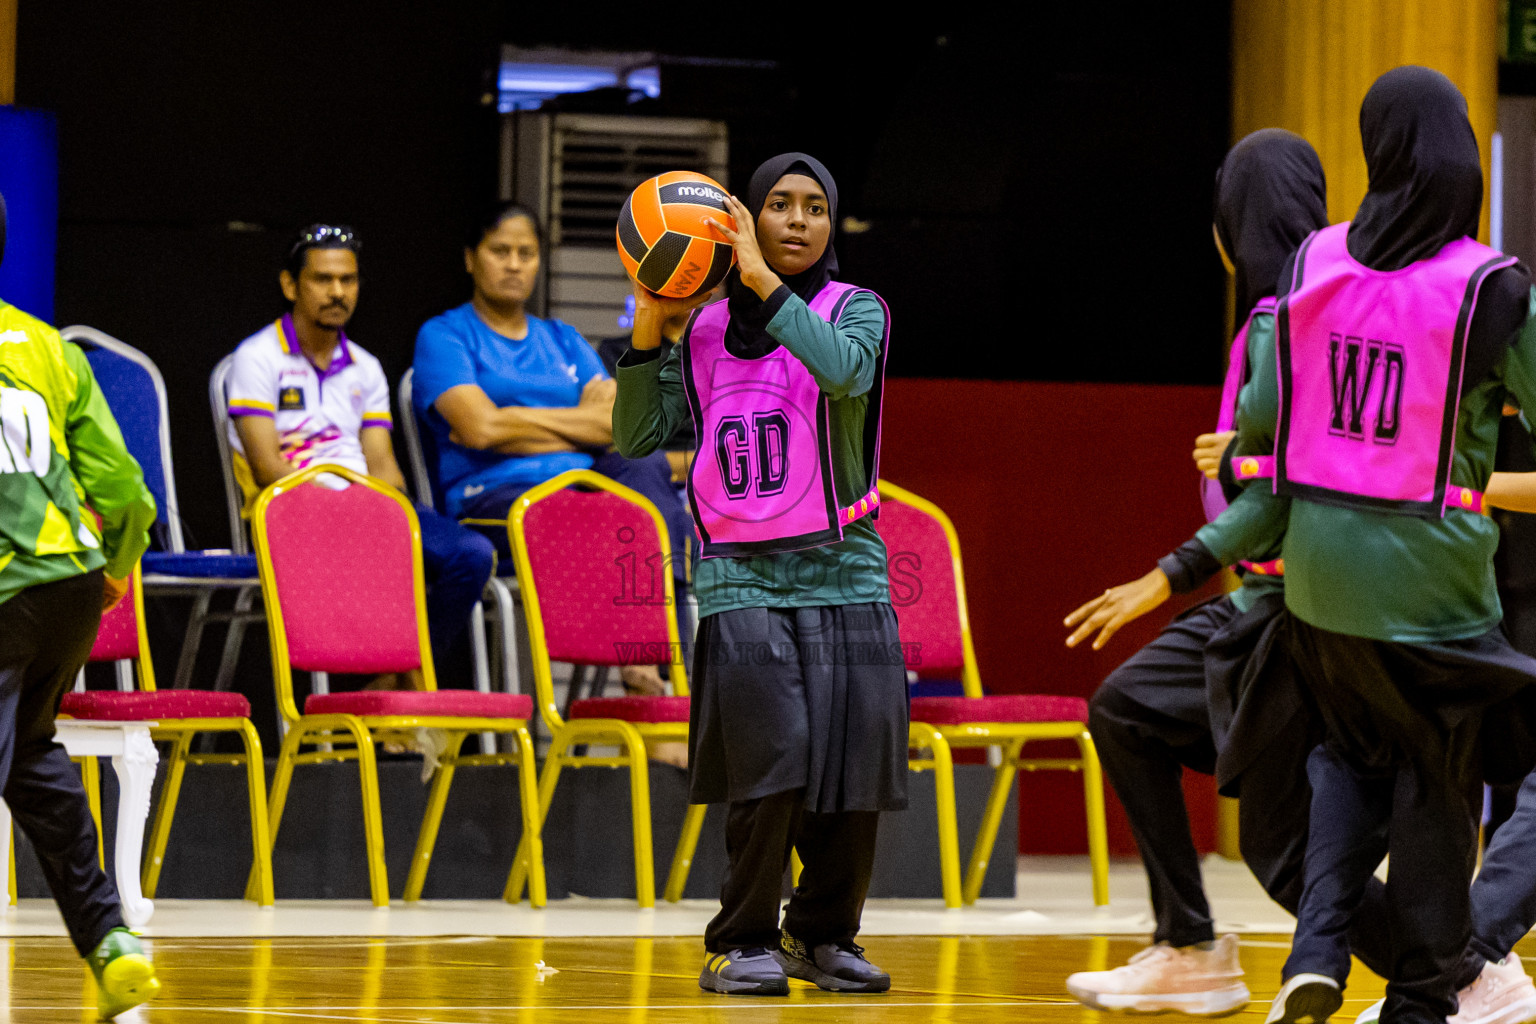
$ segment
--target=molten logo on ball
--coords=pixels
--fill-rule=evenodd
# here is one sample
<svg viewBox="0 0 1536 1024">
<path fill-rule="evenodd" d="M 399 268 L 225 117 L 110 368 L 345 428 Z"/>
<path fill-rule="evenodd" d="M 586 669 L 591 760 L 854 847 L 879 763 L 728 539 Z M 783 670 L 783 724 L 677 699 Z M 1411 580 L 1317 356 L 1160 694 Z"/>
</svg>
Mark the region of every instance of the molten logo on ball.
<svg viewBox="0 0 1536 1024">
<path fill-rule="evenodd" d="M 636 188 L 623 205 L 616 228 L 619 255 L 627 273 L 647 289 L 664 297 L 686 298 L 709 291 L 721 281 L 734 263 L 734 249 L 709 222 L 714 221 L 734 230 L 736 224 L 724 208 L 725 189 L 711 179 L 693 172 L 677 171 L 653 177 Z"/>
</svg>

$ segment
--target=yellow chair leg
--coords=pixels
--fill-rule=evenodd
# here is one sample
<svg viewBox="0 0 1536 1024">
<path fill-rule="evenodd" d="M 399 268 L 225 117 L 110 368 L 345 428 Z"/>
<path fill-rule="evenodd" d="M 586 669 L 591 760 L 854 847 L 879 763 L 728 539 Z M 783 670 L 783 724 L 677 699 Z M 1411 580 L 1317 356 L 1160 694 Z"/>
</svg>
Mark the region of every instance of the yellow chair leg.
<svg viewBox="0 0 1536 1024">
<path fill-rule="evenodd" d="M 141 889 L 145 898 L 154 899 L 156 892 L 185 770 L 185 758 L 193 733 L 178 733 L 171 745 L 165 779 L 160 795 L 160 800 L 151 829 L 148 854 L 141 870 Z"/>
<path fill-rule="evenodd" d="M 790 867 L 792 886 L 798 888 L 799 882 L 804 869 L 804 865 L 799 855 L 798 850 L 792 848 L 790 862 Z"/>
<path fill-rule="evenodd" d="M 1093 897 L 1096 905 L 1103 906 L 1109 903 L 1107 835 L 1102 777 L 1100 763 L 1091 737 L 1086 728 L 1076 739 L 1081 755 L 1089 850 L 1092 878 Z"/>
<path fill-rule="evenodd" d="M 92 755 L 78 759 L 81 769 L 83 787 L 86 793 L 89 808 L 95 827 L 97 839 L 98 863 L 101 870 L 105 871 L 104 839 L 102 821 L 99 760 Z"/>
<path fill-rule="evenodd" d="M 18 903 L 17 882 L 17 875 L 15 851 L 15 831 L 14 826 L 6 826 L 11 829 L 10 842 L 8 846 L 9 853 L 7 870 L 8 874 L 8 884 L 9 904 L 14 907 Z"/>
<path fill-rule="evenodd" d="M 625 723 L 622 728 L 624 748 L 629 762 L 632 816 L 632 828 L 636 879 L 636 901 L 641 908 L 653 908 L 655 901 L 655 881 L 652 845 L 651 812 L 649 785 L 649 759 L 643 739 L 633 727 Z"/>
<path fill-rule="evenodd" d="M 347 716 L 346 728 L 353 736 L 357 745 L 371 896 L 373 904 L 378 907 L 389 906 L 389 891 L 382 823 L 382 815 L 375 753 L 371 733 L 361 721 L 351 716 Z"/>
<path fill-rule="evenodd" d="M 534 838 L 538 837 L 542 849 L 542 830 L 562 768 L 561 759 L 570 745 L 568 730 L 560 730 L 553 736 L 539 781 L 537 800 L 537 829 L 531 835 L 526 828 L 518 848 L 503 896 L 506 902 L 515 903 L 520 901 L 524 887 L 529 883 Z M 542 857 L 539 864 L 542 871 Z"/>
<path fill-rule="evenodd" d="M 1015 741 L 1004 746 L 1002 761 L 996 770 L 981 824 L 975 839 L 964 881 L 963 898 L 967 905 L 974 903 L 979 896 L 1003 815 L 1017 775 L 1017 760 L 1024 741 Z"/>
<path fill-rule="evenodd" d="M 677 902 L 682 898 L 707 809 L 707 805 L 693 804 L 688 807 L 664 892 L 664 898 L 669 902 Z"/>
<path fill-rule="evenodd" d="M 268 843 L 269 859 L 277 841 L 286 802 L 301 742 L 308 732 L 300 721 L 290 726 L 281 746 L 268 801 Z M 258 868 L 253 864 L 244 896 L 246 900 L 257 900 L 259 891 Z"/>
<path fill-rule="evenodd" d="M 449 732 L 447 745 L 442 754 L 430 788 L 413 858 L 402 897 L 409 902 L 419 901 L 435 845 L 452 780 L 456 772 L 458 756 L 466 735 L 462 732 Z"/>
<path fill-rule="evenodd" d="M 263 754 L 258 733 L 250 720 L 242 720 L 238 731 L 245 753 L 252 840 L 253 862 L 252 874 L 255 885 L 254 900 L 261 906 L 273 906 L 275 899 L 272 859 L 272 841 L 268 821 L 268 805 Z"/>
<path fill-rule="evenodd" d="M 930 749 L 932 755 L 935 789 L 942 890 L 946 907 L 954 908 L 962 906 L 962 888 L 960 874 L 952 756 L 948 742 L 936 728 L 920 723 L 912 723 L 910 741 L 914 747 Z"/>
<path fill-rule="evenodd" d="M 544 908 L 547 903 L 547 891 L 537 779 L 537 768 L 532 740 L 526 727 L 519 727 L 513 737 L 517 748 L 520 802 L 522 810 L 523 832 L 519 845 L 520 851 L 525 851 L 525 870 L 531 908 Z"/>
</svg>

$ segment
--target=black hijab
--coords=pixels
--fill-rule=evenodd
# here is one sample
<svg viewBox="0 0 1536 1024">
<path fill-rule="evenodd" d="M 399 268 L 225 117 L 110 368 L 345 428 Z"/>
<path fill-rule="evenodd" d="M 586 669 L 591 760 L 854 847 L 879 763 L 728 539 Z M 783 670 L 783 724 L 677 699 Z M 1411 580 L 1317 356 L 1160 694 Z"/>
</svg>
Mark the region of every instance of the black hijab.
<svg viewBox="0 0 1536 1024">
<path fill-rule="evenodd" d="M 1372 86 L 1361 105 L 1360 128 L 1369 178 L 1368 190 L 1348 231 L 1347 248 L 1355 259 L 1377 271 L 1393 271 L 1430 256 L 1457 238 L 1476 235 L 1483 193 L 1483 180 L 1476 139 L 1468 118 L 1465 99 L 1445 75 L 1424 67 L 1404 66 L 1384 73 Z"/>
<path fill-rule="evenodd" d="M 1277 278 L 1286 259 L 1310 233 L 1328 224 L 1324 173 L 1315 150 L 1304 138 L 1282 129 L 1263 129 L 1247 136 L 1232 147 L 1217 173 L 1213 221 L 1221 244 L 1235 268 L 1238 317 L 1244 319 L 1261 298 L 1275 295 Z"/>
<path fill-rule="evenodd" d="M 833 243 L 836 231 L 838 194 L 835 180 L 819 161 L 804 153 L 790 152 L 769 159 L 755 170 L 748 185 L 746 207 L 756 222 L 774 185 L 787 174 L 803 174 L 816 180 L 826 195 L 831 228 L 826 249 L 818 261 L 799 275 L 778 275 L 794 294 L 809 303 L 826 284 L 837 276 L 839 267 Z M 730 321 L 725 344 L 729 352 L 740 357 L 766 354 L 777 347 L 777 343 L 765 330 L 770 317 L 762 300 L 740 280 L 739 270 L 733 267 L 726 280 L 726 291 L 729 303 Z"/>
</svg>

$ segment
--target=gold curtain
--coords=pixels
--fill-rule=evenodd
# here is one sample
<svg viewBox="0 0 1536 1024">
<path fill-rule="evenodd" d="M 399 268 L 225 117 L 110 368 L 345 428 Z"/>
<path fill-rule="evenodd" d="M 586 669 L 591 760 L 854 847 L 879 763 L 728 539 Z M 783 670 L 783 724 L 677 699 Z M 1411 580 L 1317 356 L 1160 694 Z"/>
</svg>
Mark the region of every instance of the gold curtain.
<svg viewBox="0 0 1536 1024">
<path fill-rule="evenodd" d="M 0 0 L 0 105 L 14 104 L 15 57 L 16 53 L 16 28 L 18 0 Z"/>
<path fill-rule="evenodd" d="M 1367 176 L 1359 138 L 1358 111 L 1365 93 L 1378 75 L 1401 64 L 1421 64 L 1445 73 L 1465 94 L 1483 161 L 1486 182 L 1497 107 L 1498 0 L 1232 0 L 1232 140 L 1264 127 L 1283 127 L 1306 137 L 1319 152 L 1327 178 L 1330 219 L 1335 222 L 1351 218 L 1366 190 Z M 1486 241 L 1489 211 L 1485 196 L 1480 235 Z"/>
</svg>

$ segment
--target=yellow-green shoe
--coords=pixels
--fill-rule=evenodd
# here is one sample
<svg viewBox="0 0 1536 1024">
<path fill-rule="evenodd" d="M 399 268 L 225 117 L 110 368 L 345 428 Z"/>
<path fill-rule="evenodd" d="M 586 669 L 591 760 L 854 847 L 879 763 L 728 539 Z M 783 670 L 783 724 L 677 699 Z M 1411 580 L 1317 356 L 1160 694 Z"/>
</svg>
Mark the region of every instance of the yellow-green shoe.
<svg viewBox="0 0 1536 1024">
<path fill-rule="evenodd" d="M 97 984 L 98 1013 L 101 1020 L 110 1020 L 122 1013 L 155 997 L 161 988 L 152 963 L 145 954 L 138 938 L 125 928 L 119 927 L 110 931 L 86 959 Z"/>
</svg>

